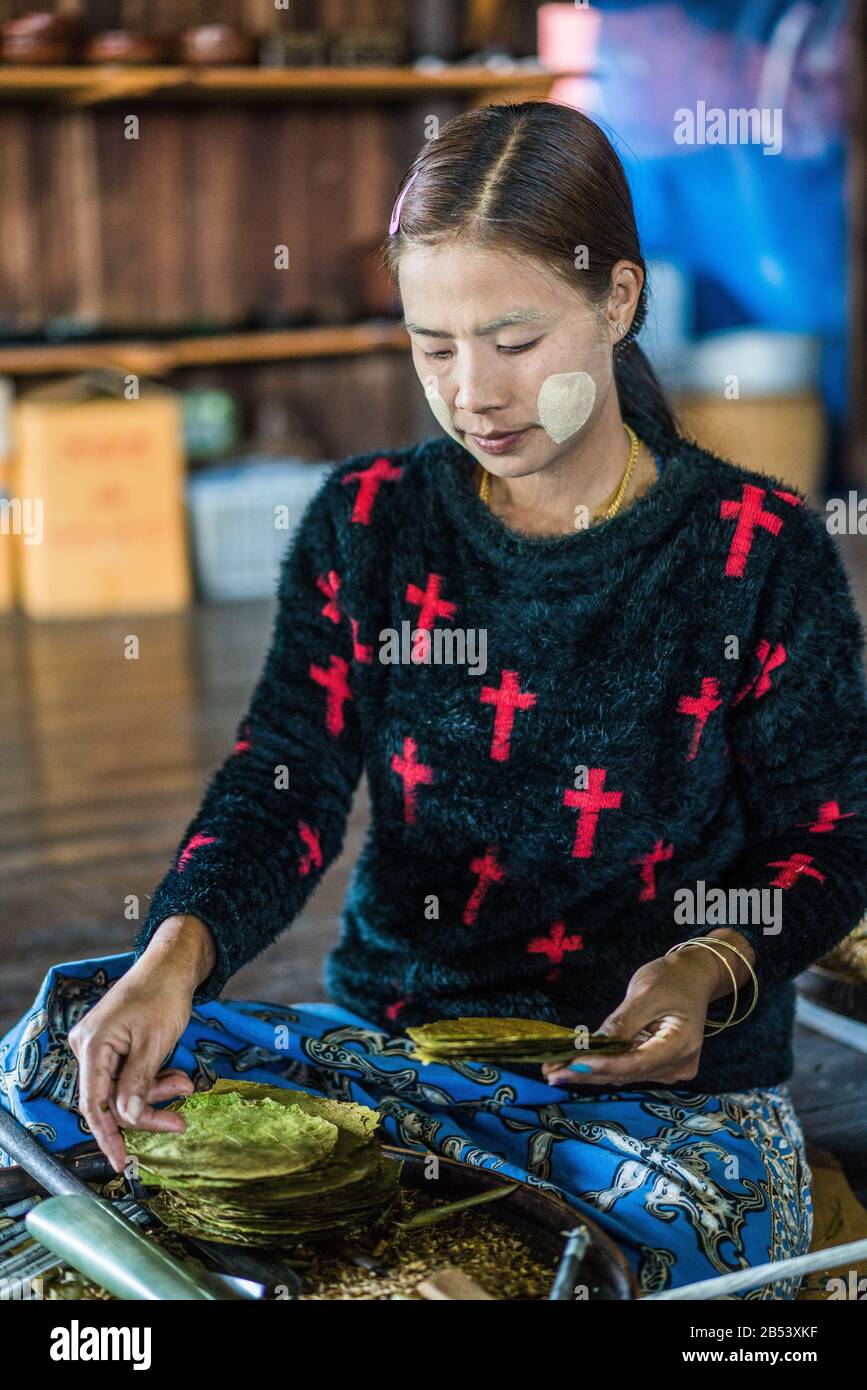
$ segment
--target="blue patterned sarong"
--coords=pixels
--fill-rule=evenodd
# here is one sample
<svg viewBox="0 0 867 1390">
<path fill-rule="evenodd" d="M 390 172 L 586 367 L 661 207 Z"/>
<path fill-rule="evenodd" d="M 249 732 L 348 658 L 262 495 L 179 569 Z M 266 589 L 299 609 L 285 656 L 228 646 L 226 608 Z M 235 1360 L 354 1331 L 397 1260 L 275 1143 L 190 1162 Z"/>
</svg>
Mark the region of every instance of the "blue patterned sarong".
<svg viewBox="0 0 867 1390">
<path fill-rule="evenodd" d="M 200 1088 L 223 1076 L 286 1085 L 368 1105 L 380 1111 L 385 1141 L 497 1171 L 559 1193 L 579 1211 L 595 1220 L 622 1249 L 644 1293 L 807 1252 L 812 1234 L 811 1180 L 801 1130 L 786 1086 L 724 1094 L 682 1094 L 663 1089 L 579 1095 L 528 1075 L 482 1063 L 418 1064 L 407 1040 L 330 1003 L 288 1005 L 225 999 L 196 1007 L 177 1045 L 161 1065 L 182 1068 Z M 53 966 L 27 1014 L 0 1041 L 0 1102 L 26 1124 L 49 1150 L 61 1153 L 93 1137 L 77 1109 L 77 1063 L 65 1039 L 72 1026 L 133 963 L 132 952 Z M 747 1299 L 793 1299 L 800 1281 L 780 1280 L 743 1295 Z M 11 1161 L 0 1149 L 0 1167 Z"/>
</svg>

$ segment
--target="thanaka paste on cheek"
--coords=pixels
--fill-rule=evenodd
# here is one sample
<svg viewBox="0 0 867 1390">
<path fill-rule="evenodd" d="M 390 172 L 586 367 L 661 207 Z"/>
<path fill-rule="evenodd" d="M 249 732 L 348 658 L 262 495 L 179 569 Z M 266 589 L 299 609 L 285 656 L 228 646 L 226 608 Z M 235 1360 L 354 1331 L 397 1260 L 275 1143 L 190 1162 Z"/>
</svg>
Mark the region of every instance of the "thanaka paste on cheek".
<svg viewBox="0 0 867 1390">
<path fill-rule="evenodd" d="M 567 439 L 585 424 L 592 411 L 596 396 L 595 380 L 586 371 L 553 374 L 546 378 L 539 391 L 537 406 L 539 422 L 547 434 L 558 444 Z"/>
<path fill-rule="evenodd" d="M 466 447 L 458 434 L 453 427 L 449 407 L 435 385 L 431 383 L 425 383 L 425 395 L 436 420 L 445 431 L 463 447 Z"/>
<path fill-rule="evenodd" d="M 587 372 L 571 372 L 551 375 L 545 379 L 539 392 L 537 406 L 539 422 L 547 434 L 557 443 L 563 442 L 583 426 L 591 414 L 596 396 L 595 380 Z M 425 395 L 436 420 L 444 430 L 463 447 L 467 447 L 452 425 L 450 409 L 434 383 L 427 383 L 425 387 Z"/>
</svg>

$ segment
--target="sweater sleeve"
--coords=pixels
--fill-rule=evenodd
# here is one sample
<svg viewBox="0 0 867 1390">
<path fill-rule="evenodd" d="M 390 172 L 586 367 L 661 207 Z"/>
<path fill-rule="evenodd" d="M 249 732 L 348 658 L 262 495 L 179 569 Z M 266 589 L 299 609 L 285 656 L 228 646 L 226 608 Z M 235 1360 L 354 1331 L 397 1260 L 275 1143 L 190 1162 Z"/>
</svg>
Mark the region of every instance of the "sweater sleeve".
<svg viewBox="0 0 867 1390">
<path fill-rule="evenodd" d="M 332 471 L 308 504 L 282 562 L 277 592 L 278 606 L 265 664 L 237 730 L 235 746 L 208 782 L 198 812 L 187 827 L 169 870 L 154 892 L 147 917 L 135 939 L 137 959 L 162 921 L 174 914 L 194 914 L 210 928 L 216 945 L 217 965 L 193 996 L 197 1004 L 216 998 L 232 975 L 271 943 L 297 914 L 341 848 L 349 811 L 363 765 L 362 736 L 356 701 L 353 629 L 341 603 L 336 506 L 336 481 Z"/>
<path fill-rule="evenodd" d="M 742 680 L 728 705 L 729 746 L 747 820 L 747 850 L 718 886 L 777 890 L 776 907 L 762 919 L 758 913 L 740 913 L 728 922 L 754 945 L 759 988 L 790 980 L 829 951 L 855 927 L 867 909 L 867 694 L 864 671 L 864 631 L 838 548 L 819 514 L 793 496 L 789 539 L 761 605 L 761 627 Z"/>
</svg>

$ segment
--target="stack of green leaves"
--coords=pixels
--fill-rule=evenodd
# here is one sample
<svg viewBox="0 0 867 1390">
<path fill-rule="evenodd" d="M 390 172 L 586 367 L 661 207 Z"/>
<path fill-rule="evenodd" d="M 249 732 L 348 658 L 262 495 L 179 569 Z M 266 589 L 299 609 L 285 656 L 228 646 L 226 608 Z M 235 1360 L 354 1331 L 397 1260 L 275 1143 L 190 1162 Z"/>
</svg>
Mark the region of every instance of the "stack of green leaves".
<svg viewBox="0 0 867 1390">
<path fill-rule="evenodd" d="M 536 1063 L 575 1060 L 583 1051 L 617 1053 L 628 1050 L 631 1044 L 628 1040 L 590 1033 L 585 1029 L 568 1028 L 543 1021 L 516 1018 L 460 1017 L 407 1028 L 406 1032 L 414 1044 L 420 1062 L 481 1061 L 495 1063 Z M 580 1033 L 581 1048 L 576 1044 Z"/>
<path fill-rule="evenodd" d="M 399 1195 L 400 1165 L 384 1156 L 376 1134 L 378 1112 L 360 1104 L 330 1100 L 301 1091 L 243 1081 L 218 1080 L 212 1088 L 174 1102 L 168 1108 L 181 1114 L 188 1125 L 184 1134 L 123 1130 L 127 1151 L 137 1158 L 141 1182 L 161 1189 L 149 1202 L 164 1224 L 185 1234 L 242 1245 L 279 1246 L 318 1236 L 338 1235 L 387 1214 Z"/>
</svg>

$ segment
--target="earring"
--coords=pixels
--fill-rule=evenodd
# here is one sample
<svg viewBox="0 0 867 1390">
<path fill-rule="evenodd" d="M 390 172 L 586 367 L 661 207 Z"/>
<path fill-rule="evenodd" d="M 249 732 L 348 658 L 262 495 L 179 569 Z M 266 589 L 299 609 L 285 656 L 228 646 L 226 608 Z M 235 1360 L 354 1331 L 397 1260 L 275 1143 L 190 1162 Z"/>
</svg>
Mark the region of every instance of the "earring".
<svg viewBox="0 0 867 1390">
<path fill-rule="evenodd" d="M 625 323 L 619 322 L 616 326 L 617 332 L 622 334 L 625 329 Z"/>
</svg>

